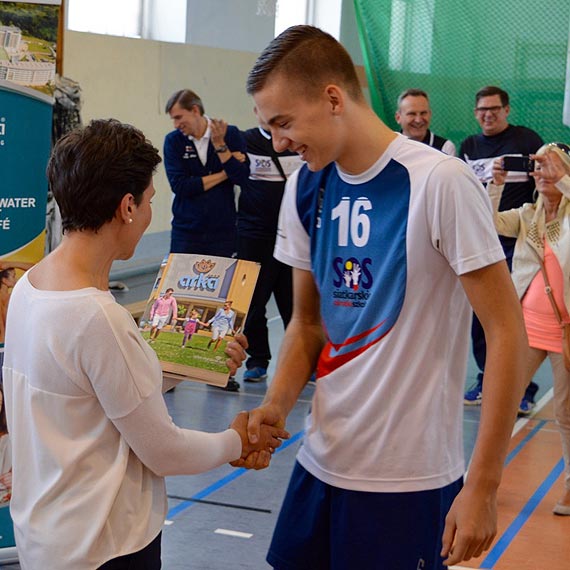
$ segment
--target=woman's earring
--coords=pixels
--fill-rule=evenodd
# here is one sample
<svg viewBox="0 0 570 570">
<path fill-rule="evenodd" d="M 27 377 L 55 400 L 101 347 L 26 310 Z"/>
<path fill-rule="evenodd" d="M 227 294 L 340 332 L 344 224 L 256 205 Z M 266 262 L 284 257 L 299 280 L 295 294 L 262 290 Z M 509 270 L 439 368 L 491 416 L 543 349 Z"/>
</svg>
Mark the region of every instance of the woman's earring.
<svg viewBox="0 0 570 570">
<path fill-rule="evenodd" d="M 128 222 L 130 225 L 133 221 L 133 219 L 131 218 L 129 218 Z"/>
</svg>

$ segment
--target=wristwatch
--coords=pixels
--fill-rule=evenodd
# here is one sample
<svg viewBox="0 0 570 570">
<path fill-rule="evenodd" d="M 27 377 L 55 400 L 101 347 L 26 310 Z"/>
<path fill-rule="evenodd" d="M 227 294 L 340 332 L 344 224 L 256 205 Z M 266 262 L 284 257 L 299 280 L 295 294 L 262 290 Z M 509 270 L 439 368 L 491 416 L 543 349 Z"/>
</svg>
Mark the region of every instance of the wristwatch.
<svg viewBox="0 0 570 570">
<path fill-rule="evenodd" d="M 218 153 L 223 153 L 227 151 L 228 151 L 228 146 L 225 144 L 219 147 L 215 148 L 215 152 Z"/>
</svg>

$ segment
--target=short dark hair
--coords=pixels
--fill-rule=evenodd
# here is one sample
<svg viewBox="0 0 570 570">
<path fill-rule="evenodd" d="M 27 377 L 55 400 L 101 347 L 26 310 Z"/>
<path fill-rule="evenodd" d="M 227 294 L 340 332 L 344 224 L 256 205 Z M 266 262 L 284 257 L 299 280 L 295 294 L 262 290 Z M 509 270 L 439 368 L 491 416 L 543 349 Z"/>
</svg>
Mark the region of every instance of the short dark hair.
<svg viewBox="0 0 570 570">
<path fill-rule="evenodd" d="M 140 203 L 143 193 L 150 183 L 157 166 L 161 161 L 158 151 L 137 128 L 114 119 L 92 120 L 88 126 L 75 129 L 60 139 L 53 148 L 47 169 L 49 187 L 61 211 L 63 231 L 97 230 L 112 219 L 123 197 L 129 193 L 133 195 L 136 205 Z"/>
<path fill-rule="evenodd" d="M 398 96 L 398 109 L 406 97 L 425 97 L 429 101 L 428 94 L 420 89 L 415 89 L 407 89 L 401 92 Z"/>
<path fill-rule="evenodd" d="M 170 113 L 170 112 L 174 105 L 178 103 L 181 107 L 187 110 L 192 110 L 193 106 L 197 106 L 202 116 L 205 112 L 202 101 L 198 95 L 193 91 L 189 89 L 183 89 L 174 93 L 169 99 L 165 108 L 165 113 Z"/>
<path fill-rule="evenodd" d="M 249 73 L 246 86 L 248 95 L 253 95 L 264 88 L 270 75 L 278 72 L 284 74 L 287 78 L 299 82 L 311 95 L 332 81 L 345 88 L 353 100 L 362 100 L 363 96 L 354 65 L 347 51 L 334 37 L 316 27 L 305 25 L 297 25 L 289 28 L 276 37 L 263 51 Z"/>
<path fill-rule="evenodd" d="M 170 292 L 174 292 L 174 289 L 172 288 L 167 288 L 165 292 L 166 293 Z"/>
<path fill-rule="evenodd" d="M 507 92 L 500 88 L 496 86 L 485 86 L 479 90 L 476 94 L 476 105 L 481 98 L 489 96 L 499 95 L 501 100 L 501 105 L 505 106 L 509 105 L 509 96 Z"/>
</svg>

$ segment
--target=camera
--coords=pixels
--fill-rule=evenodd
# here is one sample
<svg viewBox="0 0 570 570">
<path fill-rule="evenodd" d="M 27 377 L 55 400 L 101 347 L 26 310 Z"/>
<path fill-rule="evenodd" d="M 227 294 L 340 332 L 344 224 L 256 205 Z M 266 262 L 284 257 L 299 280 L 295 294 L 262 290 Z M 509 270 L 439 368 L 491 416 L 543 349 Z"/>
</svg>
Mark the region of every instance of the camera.
<svg viewBox="0 0 570 570">
<path fill-rule="evenodd" d="M 535 163 L 536 162 L 529 157 L 530 156 L 525 155 L 521 156 L 504 156 L 502 160 L 503 160 L 503 169 L 506 171 L 531 172 L 534 171 Z"/>
</svg>

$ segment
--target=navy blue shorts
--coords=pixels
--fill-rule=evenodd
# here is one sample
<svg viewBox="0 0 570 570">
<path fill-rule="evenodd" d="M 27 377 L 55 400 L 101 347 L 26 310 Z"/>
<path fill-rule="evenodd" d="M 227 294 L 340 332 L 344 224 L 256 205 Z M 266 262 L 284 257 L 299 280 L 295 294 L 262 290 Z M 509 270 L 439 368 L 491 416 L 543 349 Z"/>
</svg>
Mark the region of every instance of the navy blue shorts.
<svg viewBox="0 0 570 570">
<path fill-rule="evenodd" d="M 345 490 L 325 484 L 306 471 L 300 464 L 296 463 L 266 560 L 277 570 L 444 570 L 440 555 L 445 518 L 454 499 L 463 486 L 463 478 L 441 489 L 400 493 L 380 493 Z"/>
</svg>

